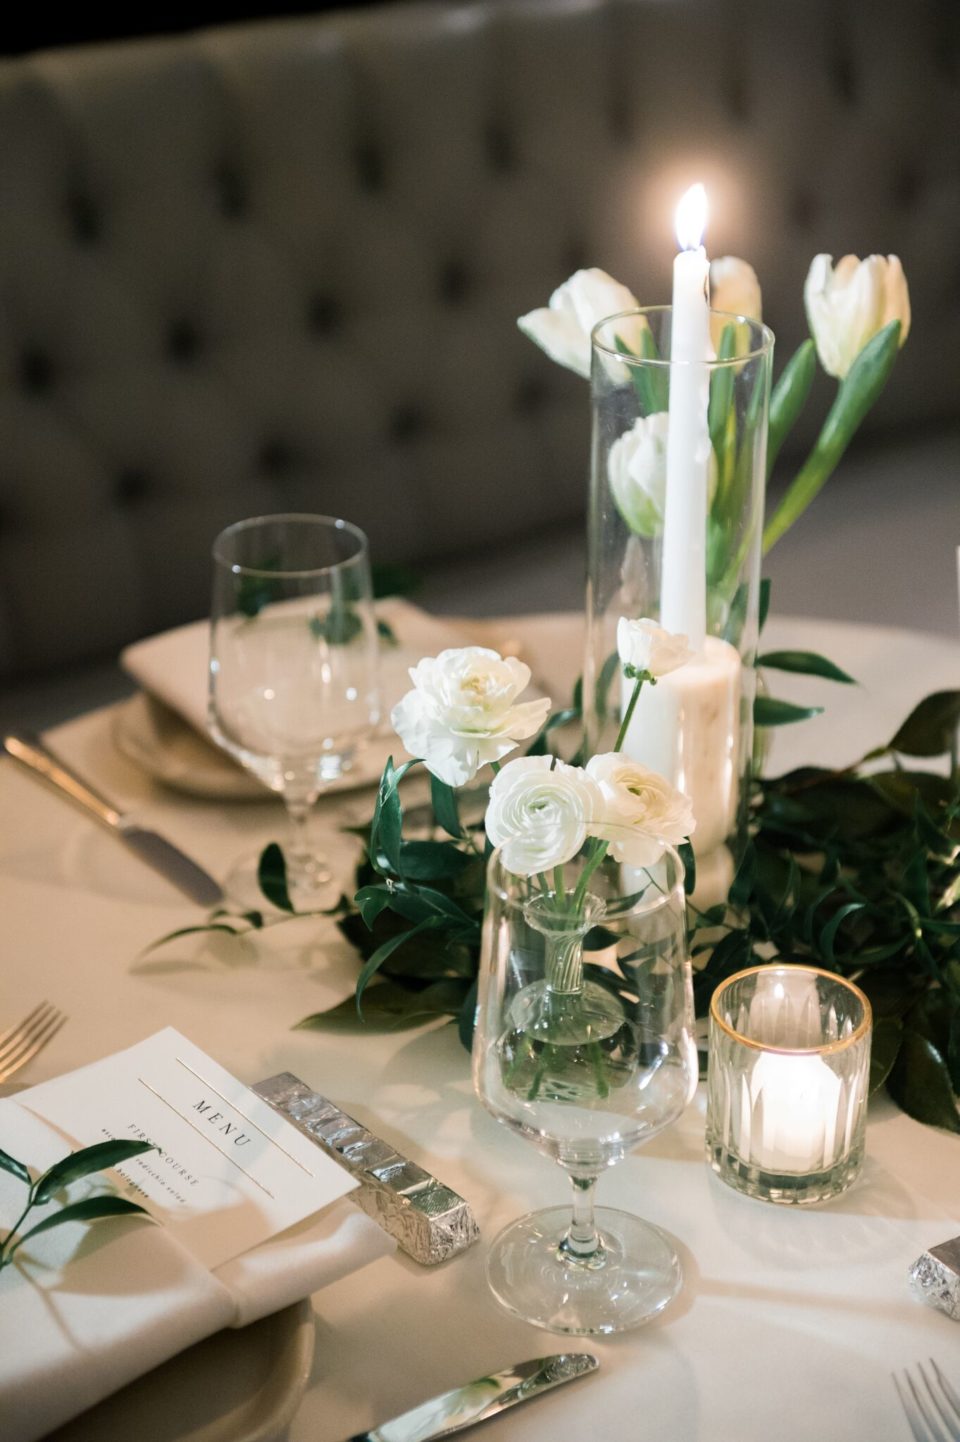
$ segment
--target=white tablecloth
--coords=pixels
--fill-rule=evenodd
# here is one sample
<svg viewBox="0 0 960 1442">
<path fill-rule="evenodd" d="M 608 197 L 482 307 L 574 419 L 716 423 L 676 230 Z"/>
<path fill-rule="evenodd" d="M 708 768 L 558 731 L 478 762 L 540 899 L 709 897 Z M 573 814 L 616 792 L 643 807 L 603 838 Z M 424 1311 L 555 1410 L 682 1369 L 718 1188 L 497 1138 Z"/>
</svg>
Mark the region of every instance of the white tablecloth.
<svg viewBox="0 0 960 1442">
<path fill-rule="evenodd" d="M 678 1238 L 687 1276 L 683 1293 L 661 1318 L 639 1332 L 583 1345 L 601 1358 L 599 1373 L 498 1421 L 490 1435 L 533 1442 L 638 1437 L 749 1442 L 770 1437 L 903 1442 L 908 1434 L 889 1378 L 894 1367 L 932 1355 L 960 1382 L 960 1328 L 912 1298 L 906 1268 L 925 1247 L 960 1233 L 960 1139 L 920 1127 L 882 1100 L 872 1106 L 864 1178 L 844 1198 L 814 1211 L 780 1209 L 743 1198 L 722 1185 L 704 1166 L 702 1096 L 678 1124 L 602 1178 L 599 1201 L 639 1212 Z M 196 911 L 96 824 L 4 760 L 0 775 L 0 1017 L 15 1017 L 46 996 L 70 1014 L 71 1022 L 23 1076 L 30 1083 L 80 1065 L 171 1023 L 246 1081 L 290 1069 L 463 1193 L 474 1206 L 485 1240 L 522 1211 L 566 1198 L 561 1171 L 488 1117 L 471 1093 L 467 1059 L 451 1026 L 361 1038 L 290 1030 L 301 1016 L 334 1003 L 352 990 L 357 961 L 329 922 L 294 922 L 257 946 L 186 941 L 144 958 L 140 951 L 161 934 L 198 919 Z M 463 1257 L 432 1271 L 388 1257 L 318 1297 L 318 1341 L 314 1376 L 289 1434 L 295 1442 L 336 1442 L 435 1393 L 527 1357 L 572 1347 L 503 1314 L 486 1290 L 483 1241 Z M 855 690 L 786 677 L 772 688 L 777 695 L 826 698 L 828 716 L 778 734 L 772 765 L 778 769 L 804 759 L 844 763 L 888 735 L 925 692 L 960 684 L 960 654 L 944 639 L 859 626 L 773 619 L 766 644 L 819 648 L 866 683 Z M 57 748 L 117 799 L 222 875 L 232 860 L 282 832 L 280 805 L 194 803 L 155 786 L 115 751 L 109 709 L 74 721 L 52 736 Z M 577 669 L 577 644 L 568 641 L 572 621 L 540 618 L 536 624 L 495 623 L 501 634 L 523 637 L 528 660 L 561 700 L 560 680 Z M 348 876 L 353 844 L 336 826 L 369 811 L 369 796 L 349 796 L 322 811 L 317 835 Z"/>
</svg>

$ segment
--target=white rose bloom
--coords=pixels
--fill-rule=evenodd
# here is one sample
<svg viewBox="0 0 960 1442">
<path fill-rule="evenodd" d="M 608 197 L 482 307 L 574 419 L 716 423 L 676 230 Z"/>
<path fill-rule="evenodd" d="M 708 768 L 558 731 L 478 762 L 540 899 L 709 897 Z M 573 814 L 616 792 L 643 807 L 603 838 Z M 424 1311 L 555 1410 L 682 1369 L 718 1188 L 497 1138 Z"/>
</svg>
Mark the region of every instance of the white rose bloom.
<svg viewBox="0 0 960 1442">
<path fill-rule="evenodd" d="M 602 805 L 599 789 L 583 770 L 546 756 L 519 758 L 509 763 L 493 778 L 485 822 L 486 835 L 494 846 L 500 847 L 504 866 L 515 875 L 528 876 L 545 872 L 572 859 L 582 848 Z"/>
<path fill-rule="evenodd" d="M 531 669 L 514 658 L 502 659 L 497 652 L 479 646 L 445 650 L 434 658 L 425 658 L 409 671 L 414 686 L 391 711 L 391 722 L 409 754 L 423 759 L 429 771 L 451 786 L 461 786 L 472 780 L 482 765 L 508 755 L 521 740 L 535 735 L 546 719 L 551 705 L 549 698 L 515 704 L 516 697 L 529 685 Z"/>
<path fill-rule="evenodd" d="M 637 867 L 652 866 L 663 853 L 665 845 L 677 845 L 693 832 L 695 824 L 691 803 L 688 798 L 661 775 L 645 767 L 619 752 L 594 756 L 587 765 L 587 774 L 598 784 L 604 806 L 591 829 L 591 834 L 609 842 L 612 855 L 618 862 Z"/>
<path fill-rule="evenodd" d="M 736 257 L 726 256 L 710 261 L 710 303 L 712 309 L 745 317 L 759 323 L 762 319 L 762 301 L 761 290 L 756 272 L 750 264 Z M 716 318 L 711 318 L 711 332 L 714 349 L 719 350 L 725 322 Z"/>
<path fill-rule="evenodd" d="M 901 321 L 900 346 L 904 344 L 909 333 L 911 317 L 908 287 L 900 260 L 895 256 L 872 255 L 861 261 L 854 255 L 846 255 L 833 267 L 831 255 L 820 254 L 812 261 L 804 287 L 804 299 L 809 326 L 823 367 L 830 375 L 843 379 L 861 350 L 876 333 L 893 319 Z"/>
<path fill-rule="evenodd" d="M 650 618 L 630 619 L 620 616 L 617 630 L 617 646 L 621 663 L 649 673 L 656 679 L 683 666 L 695 653 L 689 648 L 687 635 L 667 631 Z"/>
<path fill-rule="evenodd" d="M 599 268 L 578 271 L 551 295 L 548 306 L 531 312 L 519 318 L 517 323 L 522 332 L 544 350 L 551 359 L 589 379 L 591 369 L 591 331 L 601 321 L 618 313 L 638 308 L 638 301 L 628 289 Z"/>
</svg>

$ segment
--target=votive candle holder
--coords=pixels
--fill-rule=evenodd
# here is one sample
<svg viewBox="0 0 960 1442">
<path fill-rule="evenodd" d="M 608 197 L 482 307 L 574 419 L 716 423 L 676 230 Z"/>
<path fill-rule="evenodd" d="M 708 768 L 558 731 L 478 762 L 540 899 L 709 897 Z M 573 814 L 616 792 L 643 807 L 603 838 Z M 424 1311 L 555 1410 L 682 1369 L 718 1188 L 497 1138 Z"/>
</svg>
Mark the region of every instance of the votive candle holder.
<svg viewBox="0 0 960 1442">
<path fill-rule="evenodd" d="M 872 1024 L 871 1004 L 859 987 L 837 975 L 809 966 L 774 963 L 755 967 L 728 978 L 715 990 L 710 1007 L 706 1137 L 707 1161 L 724 1182 L 749 1196 L 779 1204 L 813 1204 L 841 1194 L 860 1173 L 864 1158 Z"/>
</svg>

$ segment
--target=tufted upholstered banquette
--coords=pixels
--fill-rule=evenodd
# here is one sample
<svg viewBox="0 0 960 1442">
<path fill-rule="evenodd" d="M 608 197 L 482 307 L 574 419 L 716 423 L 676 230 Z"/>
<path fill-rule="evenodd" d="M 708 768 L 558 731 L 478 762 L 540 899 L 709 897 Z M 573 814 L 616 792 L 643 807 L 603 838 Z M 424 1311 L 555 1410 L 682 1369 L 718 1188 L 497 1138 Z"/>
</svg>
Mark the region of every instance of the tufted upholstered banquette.
<svg viewBox="0 0 960 1442">
<path fill-rule="evenodd" d="M 6 677 L 114 651 L 132 638 L 201 614 L 207 605 L 209 540 L 221 526 L 244 515 L 291 508 L 346 514 L 369 530 L 377 559 L 425 562 L 514 541 L 582 514 L 588 416 L 583 383 L 546 362 L 513 323 L 579 265 L 602 264 L 650 303 L 668 297 L 672 203 L 691 178 L 702 177 L 711 195 L 710 251 L 748 256 L 760 272 L 782 362 L 801 336 L 801 283 L 815 251 L 895 251 L 905 258 L 922 345 L 908 346 L 880 415 L 884 425 L 957 417 L 960 267 L 960 56 L 956 0 L 493 0 L 487 3 L 403 6 L 203 32 L 185 37 L 38 54 L 0 66 L 0 668 Z"/>
</svg>

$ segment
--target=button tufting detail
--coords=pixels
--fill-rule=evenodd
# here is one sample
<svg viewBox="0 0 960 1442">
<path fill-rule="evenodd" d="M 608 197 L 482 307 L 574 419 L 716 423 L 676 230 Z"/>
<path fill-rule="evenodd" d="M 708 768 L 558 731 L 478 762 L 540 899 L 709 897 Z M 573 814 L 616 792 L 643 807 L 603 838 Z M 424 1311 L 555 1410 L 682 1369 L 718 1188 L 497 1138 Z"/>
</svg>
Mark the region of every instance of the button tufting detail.
<svg viewBox="0 0 960 1442">
<path fill-rule="evenodd" d="M 46 395 L 52 390 L 55 382 L 55 369 L 49 355 L 36 348 L 27 348 L 21 355 L 19 370 L 21 388 L 27 393 L 36 396 Z"/>
<path fill-rule="evenodd" d="M 116 503 L 125 508 L 137 505 L 147 496 L 151 488 L 151 479 L 147 471 L 141 467 L 133 466 L 120 471 L 114 486 L 114 496 Z"/>
<path fill-rule="evenodd" d="M 467 299 L 472 288 L 471 277 L 466 267 L 462 262 L 454 260 L 448 263 L 441 271 L 439 285 L 439 296 L 443 302 L 453 305 L 461 304 Z"/>
<path fill-rule="evenodd" d="M 316 335 L 327 336 L 334 334 L 343 327 L 343 312 L 342 305 L 336 297 L 326 294 L 316 294 L 311 299 L 308 306 L 307 319 L 309 329 Z"/>
<path fill-rule="evenodd" d="M 166 341 L 166 347 L 169 358 L 179 364 L 188 364 L 196 360 L 202 349 L 201 338 L 195 326 L 185 318 L 173 322 L 168 331 Z"/>
<path fill-rule="evenodd" d="M 392 440 L 399 443 L 411 442 L 421 437 L 427 428 L 427 419 L 425 413 L 418 407 L 412 404 L 399 406 L 394 412 L 389 422 L 389 434 Z"/>
<path fill-rule="evenodd" d="M 67 210 L 70 228 L 76 243 L 85 246 L 94 244 L 101 238 L 102 224 L 99 210 L 92 198 L 86 193 L 77 191 L 70 194 L 67 200 Z"/>
</svg>

